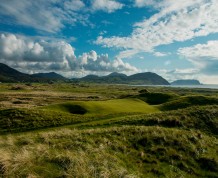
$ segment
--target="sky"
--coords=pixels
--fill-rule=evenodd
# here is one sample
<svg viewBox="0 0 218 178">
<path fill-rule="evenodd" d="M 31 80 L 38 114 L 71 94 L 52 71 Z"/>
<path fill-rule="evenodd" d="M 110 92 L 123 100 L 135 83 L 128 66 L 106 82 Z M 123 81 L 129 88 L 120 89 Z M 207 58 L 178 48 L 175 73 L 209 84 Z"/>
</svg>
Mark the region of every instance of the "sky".
<svg viewBox="0 0 218 178">
<path fill-rule="evenodd" d="M 160 75 L 169 81 L 181 79 L 196 79 L 205 84 L 218 84 L 218 0 L 103 0 L 4 0 L 0 0 L 0 62 L 8 65 L 20 71 L 32 74 L 35 73 L 55 72 L 69 78 L 80 77 L 90 74 L 100 75 L 106 75 L 112 72 L 117 72 L 124 73 L 128 75 L 141 72 L 153 72 Z"/>
</svg>

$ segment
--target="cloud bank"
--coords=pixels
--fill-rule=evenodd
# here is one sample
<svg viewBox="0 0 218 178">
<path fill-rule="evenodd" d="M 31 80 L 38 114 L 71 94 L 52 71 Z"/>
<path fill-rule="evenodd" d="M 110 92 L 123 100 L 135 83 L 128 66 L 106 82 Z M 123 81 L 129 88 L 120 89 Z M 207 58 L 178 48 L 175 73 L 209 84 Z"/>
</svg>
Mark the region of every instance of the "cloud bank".
<svg viewBox="0 0 218 178">
<path fill-rule="evenodd" d="M 29 0 L 9 0 L 0 3 L 0 14 L 4 17 L 10 17 L 6 20 L 1 19 L 1 23 L 10 24 L 12 23 L 16 25 L 20 25 L 30 27 L 43 32 L 54 33 L 61 31 L 64 27 L 69 26 L 74 26 L 78 24 L 81 24 L 85 26 L 94 26 L 89 20 L 91 10 L 93 12 L 101 10 L 107 13 L 111 13 L 123 7 L 124 5 L 114 0 L 92 0 L 88 3 L 82 0 L 36 0 L 37 1 Z"/>
<path fill-rule="evenodd" d="M 117 58 L 113 60 L 110 60 L 108 54 L 103 54 L 99 55 L 93 50 L 89 52 L 76 57 L 74 53 L 75 49 L 68 43 L 63 41 L 52 41 L 38 40 L 28 37 L 20 36 L 12 34 L 0 34 L 0 62 L 4 63 L 28 73 L 43 72 L 54 71 L 59 72 L 69 77 L 74 74 L 82 72 L 85 73 L 94 72 L 98 73 L 111 72 L 137 72 L 137 69 L 129 64 L 124 62 L 120 59 Z"/>
<path fill-rule="evenodd" d="M 193 63 L 199 70 L 199 72 L 210 75 L 218 74 L 218 41 L 214 40 L 215 41 L 209 41 L 205 44 L 198 44 L 190 47 L 180 48 L 178 51 L 178 55 L 185 57 L 187 59 Z"/>
<path fill-rule="evenodd" d="M 113 47 L 124 50 L 121 55 L 129 53 L 130 56 L 137 53 L 142 52 L 147 52 L 157 54 L 155 48 L 161 45 L 165 45 L 170 44 L 176 42 L 183 42 L 198 37 L 202 36 L 206 36 L 210 34 L 218 32 L 218 13 L 217 9 L 218 5 L 218 0 L 197 0 L 193 1 L 187 0 L 180 1 L 166 0 L 135 0 L 135 6 L 140 7 L 148 6 L 153 8 L 159 12 L 155 14 L 149 18 L 137 23 L 133 27 L 133 31 L 131 35 L 125 37 L 121 37 L 117 36 L 107 37 L 99 36 L 95 42 L 96 44 L 101 45 L 108 48 Z"/>
</svg>

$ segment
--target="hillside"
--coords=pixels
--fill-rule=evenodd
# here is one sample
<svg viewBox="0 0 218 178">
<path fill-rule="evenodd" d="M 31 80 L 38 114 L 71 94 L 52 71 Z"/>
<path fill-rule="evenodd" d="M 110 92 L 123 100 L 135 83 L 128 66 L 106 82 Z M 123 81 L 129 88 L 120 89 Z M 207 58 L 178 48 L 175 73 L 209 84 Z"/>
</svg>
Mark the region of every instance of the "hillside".
<svg viewBox="0 0 218 178">
<path fill-rule="evenodd" d="M 30 75 L 22 73 L 2 63 L 0 63 L 0 82 L 23 82 L 32 81 L 33 79 Z"/>
<path fill-rule="evenodd" d="M 160 76 L 155 73 L 150 72 L 146 72 L 144 73 L 140 73 L 129 76 L 128 79 L 130 81 L 134 84 L 141 84 L 156 85 L 169 85 L 169 82 Z"/>
<path fill-rule="evenodd" d="M 64 81 L 69 80 L 64 77 L 54 72 L 48 73 L 40 73 L 31 75 L 20 72 L 2 63 L 0 63 L 0 82 L 41 82 L 58 81 Z"/>
<path fill-rule="evenodd" d="M 48 79 L 57 80 L 68 80 L 68 79 L 54 72 L 49 72 L 51 73 L 38 73 L 30 75 L 36 78 Z"/>
</svg>

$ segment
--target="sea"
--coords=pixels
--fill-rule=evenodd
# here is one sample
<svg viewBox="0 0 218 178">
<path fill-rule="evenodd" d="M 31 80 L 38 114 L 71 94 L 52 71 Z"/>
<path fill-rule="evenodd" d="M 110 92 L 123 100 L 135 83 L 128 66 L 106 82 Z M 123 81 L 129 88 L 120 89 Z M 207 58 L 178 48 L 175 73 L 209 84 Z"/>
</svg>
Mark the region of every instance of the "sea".
<svg viewBox="0 0 218 178">
<path fill-rule="evenodd" d="M 200 85 L 133 85 L 136 86 L 144 86 L 159 87 L 165 87 L 180 88 L 192 88 L 207 89 L 218 89 L 218 84 L 202 84 Z"/>
</svg>

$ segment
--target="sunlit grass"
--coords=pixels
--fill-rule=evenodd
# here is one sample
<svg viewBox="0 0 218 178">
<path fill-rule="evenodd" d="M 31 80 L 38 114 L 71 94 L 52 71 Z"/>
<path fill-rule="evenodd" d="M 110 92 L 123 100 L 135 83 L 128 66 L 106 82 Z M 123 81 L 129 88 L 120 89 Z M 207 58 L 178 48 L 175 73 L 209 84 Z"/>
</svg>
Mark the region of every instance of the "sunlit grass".
<svg viewBox="0 0 218 178">
<path fill-rule="evenodd" d="M 80 101 L 64 103 L 63 104 L 51 105 L 45 108 L 57 111 L 69 112 L 71 106 L 72 108 L 72 114 L 73 112 L 73 106 L 80 106 L 86 110 L 87 112 L 83 113 L 86 114 L 98 114 L 96 115 L 102 114 L 106 114 L 125 113 L 151 113 L 159 111 L 156 107 L 151 106 L 141 100 L 137 99 L 113 99 L 115 100 L 99 101 Z"/>
</svg>

